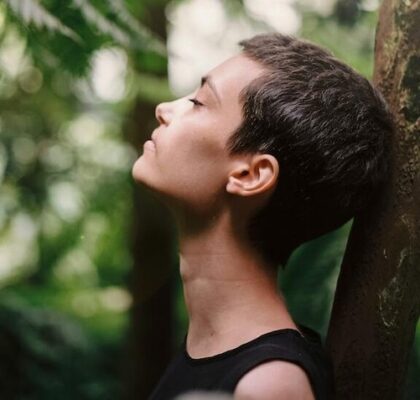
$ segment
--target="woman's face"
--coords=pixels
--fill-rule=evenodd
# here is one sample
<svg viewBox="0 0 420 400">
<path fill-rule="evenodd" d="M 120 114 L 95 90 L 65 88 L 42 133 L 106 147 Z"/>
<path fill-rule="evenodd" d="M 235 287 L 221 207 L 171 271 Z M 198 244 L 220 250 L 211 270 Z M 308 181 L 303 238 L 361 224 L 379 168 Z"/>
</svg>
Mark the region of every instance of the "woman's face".
<svg viewBox="0 0 420 400">
<path fill-rule="evenodd" d="M 132 172 L 134 179 L 167 198 L 189 207 L 204 207 L 217 201 L 225 189 L 234 158 L 229 156 L 225 147 L 229 136 L 240 126 L 242 119 L 242 106 L 239 101 L 240 91 L 265 71 L 262 66 L 241 54 L 240 54 L 227 60 L 209 72 L 202 80 L 201 87 L 192 94 L 174 101 L 160 104 L 156 107 L 156 117 L 160 125 L 153 131 L 152 140 L 145 143 L 143 153 L 134 164 Z"/>
</svg>

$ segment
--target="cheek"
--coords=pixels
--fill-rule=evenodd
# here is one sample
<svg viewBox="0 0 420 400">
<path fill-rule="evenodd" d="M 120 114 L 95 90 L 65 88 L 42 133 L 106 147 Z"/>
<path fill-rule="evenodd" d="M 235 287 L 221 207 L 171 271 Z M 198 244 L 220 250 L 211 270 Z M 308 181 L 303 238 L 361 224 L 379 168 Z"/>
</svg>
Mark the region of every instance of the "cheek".
<svg viewBox="0 0 420 400">
<path fill-rule="evenodd" d="M 219 142 L 210 136 L 198 133 L 197 131 L 192 131 L 190 135 L 179 136 L 163 149 L 157 158 L 162 174 L 162 178 L 165 178 L 167 188 L 177 197 L 192 201 L 203 201 L 208 196 L 216 195 L 224 185 L 224 181 L 225 177 L 223 169 L 225 165 L 224 160 L 223 144 Z"/>
</svg>

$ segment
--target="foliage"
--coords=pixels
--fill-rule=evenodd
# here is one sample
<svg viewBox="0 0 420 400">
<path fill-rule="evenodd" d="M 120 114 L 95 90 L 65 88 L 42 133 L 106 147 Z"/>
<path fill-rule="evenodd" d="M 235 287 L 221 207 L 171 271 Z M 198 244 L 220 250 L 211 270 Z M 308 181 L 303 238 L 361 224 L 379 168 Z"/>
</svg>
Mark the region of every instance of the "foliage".
<svg viewBox="0 0 420 400">
<path fill-rule="evenodd" d="M 54 1 L 40 3 L 32 1 L 10 3 L 0 5 L 0 138 L 0 284 L 2 291 L 0 302 L 0 329 L 2 348 L 0 398 L 77 398 L 86 399 L 118 397 L 121 378 L 115 361 L 122 355 L 121 345 L 128 320 L 127 312 L 131 299 L 125 285 L 131 261 L 127 239 L 130 227 L 131 166 L 137 152 L 124 141 L 122 134 L 123 117 L 136 97 L 141 95 L 141 82 L 149 82 L 151 68 L 142 70 L 141 76 L 132 68 L 143 56 L 157 61 L 154 67 L 158 72 L 164 56 L 149 43 L 141 46 L 140 35 L 146 40 L 147 33 L 139 24 L 124 28 L 131 15 L 118 1 L 79 4 Z M 120 82 L 121 89 L 118 99 L 105 98 L 94 79 L 101 59 L 121 66 L 121 72 L 110 83 Z M 124 42 L 114 27 L 124 32 L 131 43 Z M 156 81 L 161 87 L 156 96 L 166 89 L 165 80 Z M 125 84 L 125 77 L 130 77 L 132 85 Z M 111 13 L 111 9 L 119 14 L 118 19 Z M 77 37 L 68 32 L 77 32 Z"/>
<path fill-rule="evenodd" d="M 123 134 L 126 116 L 138 97 L 155 104 L 171 96 L 166 77 L 166 53 L 164 43 L 141 23 L 153 1 L 85 0 L 7 0 L 0 7 L 0 283 L 2 290 L 0 301 L 1 398 L 65 398 L 97 399 L 116 398 L 120 393 L 119 372 L 113 363 L 121 354 L 131 299 L 126 287 L 131 264 L 130 243 L 132 183 L 130 170 L 137 151 L 128 144 Z M 341 229 L 304 246 L 296 251 L 279 281 L 297 321 L 317 329 L 325 336 L 337 276 L 349 226 Z M 327 47 L 366 76 L 371 76 L 375 13 L 359 10 L 356 23 L 343 26 L 336 14 L 323 16 L 299 3 L 299 10 L 304 19 L 300 35 Z M 175 305 L 178 315 L 176 330 L 178 344 L 182 339 L 188 322 L 183 301 L 181 284 L 177 275 L 177 294 Z M 119 76 L 94 79 L 103 63 L 122 66 Z M 246 14 L 241 0 L 223 2 L 231 16 Z M 116 84 L 117 97 L 113 98 L 102 92 L 104 81 Z M 413 381 L 419 369 L 418 350 L 413 356 L 410 372 Z M 416 393 L 415 383 L 411 383 L 409 393 Z"/>
<path fill-rule="evenodd" d="M 120 46 L 131 51 L 134 58 L 140 60 L 144 57 L 154 55 L 157 60 L 162 57 L 166 58 L 165 45 L 130 13 L 122 0 L 114 0 L 87 2 L 82 0 L 48 1 L 48 7 L 44 7 L 38 0 L 6 0 L 9 7 L 5 9 L 6 26 L 11 25 L 18 28 L 21 35 L 27 42 L 27 50 L 36 64 L 41 65 L 45 68 L 54 68 L 61 67 L 78 76 L 83 76 L 88 73 L 91 59 L 95 51 L 104 46 Z"/>
<path fill-rule="evenodd" d="M 120 390 L 116 372 L 118 365 L 115 360 L 116 347 L 105 343 L 100 344 L 87 337 L 77 323 L 55 311 L 36 309 L 27 306 L 23 306 L 9 298 L 6 302 L 4 296 L 0 310 L 0 355 L 2 362 L 0 366 L 0 394 L 1 398 L 13 399 L 17 398 L 34 399 L 72 399 L 76 397 L 80 399 L 115 399 Z"/>
</svg>

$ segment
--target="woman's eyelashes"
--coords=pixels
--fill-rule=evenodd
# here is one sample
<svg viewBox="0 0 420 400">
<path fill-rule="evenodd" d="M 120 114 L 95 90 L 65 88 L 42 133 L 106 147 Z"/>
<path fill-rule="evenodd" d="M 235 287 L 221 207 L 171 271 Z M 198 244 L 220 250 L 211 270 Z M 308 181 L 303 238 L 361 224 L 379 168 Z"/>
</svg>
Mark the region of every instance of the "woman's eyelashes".
<svg viewBox="0 0 420 400">
<path fill-rule="evenodd" d="M 190 101 L 194 104 L 194 108 L 196 106 L 203 106 L 203 103 L 199 102 L 198 100 L 194 98 L 187 99 Z"/>
</svg>

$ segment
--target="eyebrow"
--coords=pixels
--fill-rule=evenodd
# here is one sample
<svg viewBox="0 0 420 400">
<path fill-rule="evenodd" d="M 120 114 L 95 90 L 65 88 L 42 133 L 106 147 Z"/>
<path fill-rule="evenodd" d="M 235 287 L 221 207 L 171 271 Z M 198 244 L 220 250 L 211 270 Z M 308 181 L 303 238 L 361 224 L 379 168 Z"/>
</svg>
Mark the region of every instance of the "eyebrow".
<svg viewBox="0 0 420 400">
<path fill-rule="evenodd" d="M 209 75 L 208 75 L 201 77 L 201 87 L 203 87 L 206 83 L 212 91 L 216 98 L 220 106 L 221 104 L 221 100 L 216 88 L 212 79 Z"/>
</svg>

